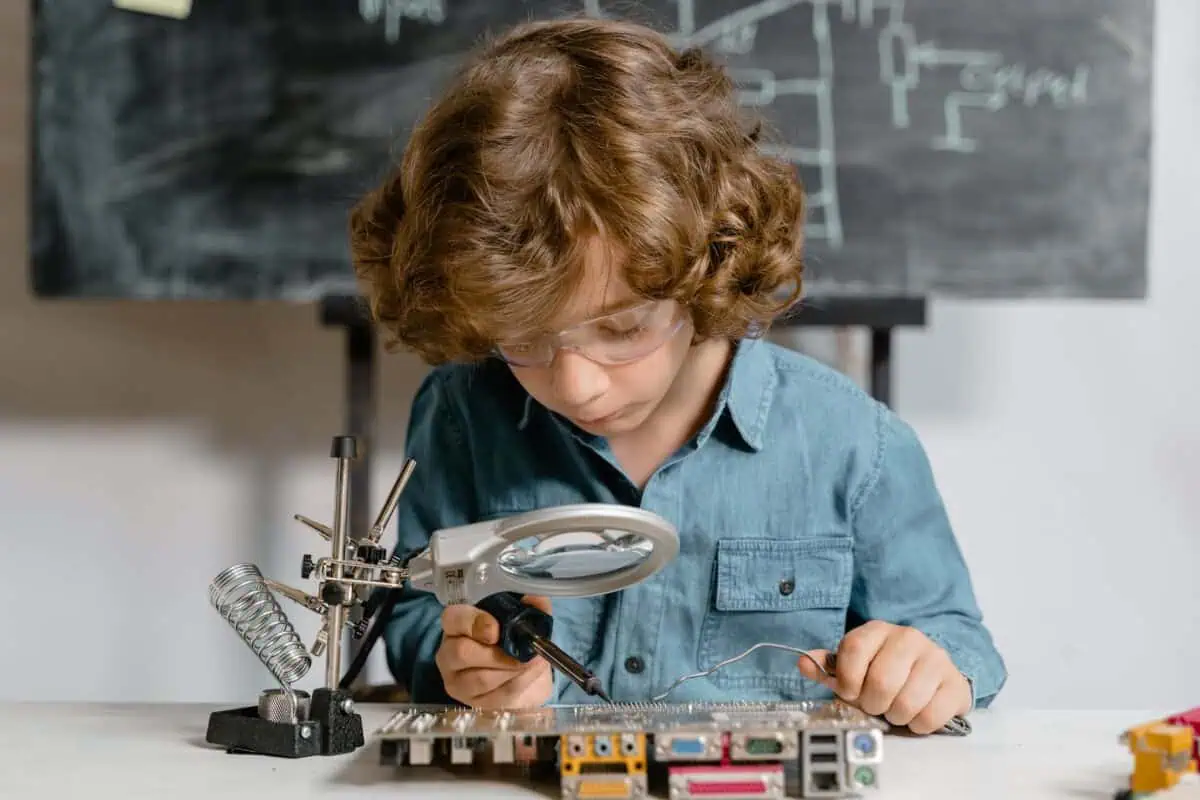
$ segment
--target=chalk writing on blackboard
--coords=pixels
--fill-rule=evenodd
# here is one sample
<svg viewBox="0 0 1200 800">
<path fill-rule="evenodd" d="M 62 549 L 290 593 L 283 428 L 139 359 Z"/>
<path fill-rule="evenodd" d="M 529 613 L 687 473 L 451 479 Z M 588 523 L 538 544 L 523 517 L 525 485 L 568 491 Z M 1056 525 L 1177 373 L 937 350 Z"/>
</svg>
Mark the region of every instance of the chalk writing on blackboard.
<svg viewBox="0 0 1200 800">
<path fill-rule="evenodd" d="M 917 29 L 905 19 L 905 0 L 761 0 L 720 17 L 697 29 L 696 22 L 700 0 L 675 0 L 676 26 L 669 36 L 677 46 L 710 46 L 719 53 L 742 55 L 752 54 L 758 27 L 783 13 L 809 13 L 818 69 L 814 75 L 781 79 L 767 69 L 731 69 L 740 88 L 739 99 L 745 106 L 768 106 L 783 95 L 806 95 L 813 99 L 817 113 L 815 147 L 773 147 L 774 154 L 816 171 L 820 185 L 809 187 L 811 207 L 822 210 L 821 221 L 809 223 L 808 237 L 823 239 L 835 249 L 844 243 L 838 194 L 834 117 L 834 46 L 830 28 L 832 14 L 839 14 L 841 21 L 877 31 L 880 81 L 891 90 L 891 124 L 898 129 L 910 128 L 909 95 L 921 88 L 922 72 L 934 69 L 958 68 L 959 89 L 947 92 L 943 100 L 943 130 L 930 132 L 929 148 L 962 153 L 975 152 L 981 144 L 967 132 L 966 120 L 970 112 L 998 112 L 1015 102 L 1028 107 L 1043 105 L 1062 110 L 1087 103 L 1089 65 L 1080 65 L 1070 74 L 1008 62 L 1000 52 L 952 48 L 920 40 Z M 604 17 L 601 0 L 583 0 L 585 14 Z"/>
<path fill-rule="evenodd" d="M 392 43 L 399 39 L 403 19 L 408 19 L 438 24 L 446 20 L 446 9 L 444 0 L 359 0 L 359 12 L 364 20 L 371 23 L 383 22 L 385 39 Z"/>
<path fill-rule="evenodd" d="M 183 24 L 116 8 L 164 8 L 187 0 L 32 0 L 31 279 L 38 296 L 308 300 L 359 291 L 347 258 L 345 208 L 399 156 L 405 139 L 473 47 L 518 21 L 592 13 L 648 22 L 680 45 L 700 45 L 731 67 L 740 103 L 766 115 L 777 152 L 796 167 L 811 201 L 805 221 L 810 296 L 915 296 L 1006 299 L 1146 297 L 1147 201 L 1151 184 L 1154 0 L 700 0 L 334 0 L 316 4 L 204 0 Z"/>
</svg>

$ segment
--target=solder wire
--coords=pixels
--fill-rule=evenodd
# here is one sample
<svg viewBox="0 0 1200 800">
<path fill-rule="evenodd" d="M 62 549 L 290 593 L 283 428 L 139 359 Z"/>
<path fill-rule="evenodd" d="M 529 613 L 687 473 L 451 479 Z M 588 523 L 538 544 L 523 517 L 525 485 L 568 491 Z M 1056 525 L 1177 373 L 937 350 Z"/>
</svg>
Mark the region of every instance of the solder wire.
<svg viewBox="0 0 1200 800">
<path fill-rule="evenodd" d="M 651 698 L 652 702 L 659 702 L 666 698 L 673 690 L 683 683 L 696 679 L 707 677 L 726 667 L 743 659 L 762 648 L 772 648 L 787 651 L 808 659 L 813 662 L 820 672 L 827 677 L 833 677 L 822 662 L 809 651 L 793 646 L 770 642 L 761 642 L 734 656 L 719 662 L 707 670 L 686 675 L 676 679 L 665 691 Z"/>
<path fill-rule="evenodd" d="M 676 679 L 666 690 L 651 698 L 652 702 L 662 702 L 677 686 L 692 680 L 707 677 L 730 665 L 743 659 L 760 649 L 767 648 L 776 649 L 792 653 L 811 661 L 824 676 L 832 678 L 836 669 L 836 654 L 828 653 L 823 663 L 810 651 L 784 644 L 771 642 L 760 642 L 740 653 L 717 663 L 707 670 L 689 674 Z M 953 735 L 964 736 L 971 732 L 972 728 L 968 720 L 961 716 L 956 716 L 940 729 L 944 733 Z"/>
</svg>

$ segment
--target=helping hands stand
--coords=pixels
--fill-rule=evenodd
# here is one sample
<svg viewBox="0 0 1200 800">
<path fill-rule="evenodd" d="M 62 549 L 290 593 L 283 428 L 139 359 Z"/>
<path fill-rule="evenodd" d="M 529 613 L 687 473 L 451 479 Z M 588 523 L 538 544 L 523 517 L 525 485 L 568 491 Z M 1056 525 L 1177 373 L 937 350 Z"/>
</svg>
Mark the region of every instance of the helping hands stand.
<svg viewBox="0 0 1200 800">
<path fill-rule="evenodd" d="M 351 538 L 349 530 L 350 462 L 358 456 L 354 437 L 335 436 L 330 454 L 338 461 L 333 526 L 327 526 L 296 514 L 296 518 L 330 542 L 331 556 L 314 561 L 310 555 L 303 556 L 302 578 L 316 577 L 320 585 L 317 597 L 265 578 L 254 564 L 237 564 L 220 573 L 210 586 L 210 601 L 278 681 L 280 688 L 262 691 L 257 705 L 213 712 L 209 719 L 206 740 L 233 753 L 250 753 L 293 758 L 350 753 L 365 743 L 362 720 L 355 710 L 350 692 L 340 688 L 344 628 L 350 627 L 357 639 L 364 634 L 374 609 L 368 601 L 372 589 L 393 589 L 401 587 L 410 574 L 403 564 L 378 544 L 416 464 L 408 459 L 370 530 L 360 538 Z M 324 618 L 312 650 L 307 650 L 273 594 L 280 593 Z M 291 687 L 311 669 L 313 657 L 325 654 L 325 685 L 309 694 Z"/>
<path fill-rule="evenodd" d="M 472 603 L 497 616 L 502 628 L 512 625 L 516 639 L 529 638 L 534 649 L 588 692 L 604 696 L 593 675 L 551 643 L 549 616 L 540 624 L 523 624 L 520 602 L 502 604 L 496 594 L 589 597 L 623 589 L 650 577 L 675 557 L 679 549 L 678 531 L 667 520 L 645 509 L 615 504 L 585 503 L 561 506 L 434 531 L 426 548 L 411 555 L 389 557 L 379 543 L 416 464 L 408 459 L 372 527 L 360 537 L 350 537 L 350 465 L 357 455 L 355 438 L 343 436 L 333 439 L 332 455 L 338 462 L 333 526 L 295 516 L 330 543 L 330 556 L 319 559 L 304 555 L 301 577 L 316 577 L 320 587 L 316 596 L 265 578 L 254 564 L 236 564 L 216 576 L 209 589 L 211 603 L 273 675 L 281 688 L 263 691 L 257 706 L 215 712 L 210 717 L 207 740 L 233 751 L 292 757 L 350 752 L 364 743 L 362 723 L 346 690 L 387 615 L 388 599 L 405 586 L 432 594 L 442 605 Z M 323 617 L 313 648 L 306 648 L 276 599 L 278 593 Z M 371 616 L 380 616 L 346 677 L 342 675 L 343 634 L 349 627 L 356 639 L 366 635 Z M 309 695 L 292 689 L 322 653 L 326 658 L 325 685 Z M 549 539 L 568 533 L 564 547 L 552 545 Z M 591 543 L 584 546 L 575 536 L 590 533 Z"/>
</svg>

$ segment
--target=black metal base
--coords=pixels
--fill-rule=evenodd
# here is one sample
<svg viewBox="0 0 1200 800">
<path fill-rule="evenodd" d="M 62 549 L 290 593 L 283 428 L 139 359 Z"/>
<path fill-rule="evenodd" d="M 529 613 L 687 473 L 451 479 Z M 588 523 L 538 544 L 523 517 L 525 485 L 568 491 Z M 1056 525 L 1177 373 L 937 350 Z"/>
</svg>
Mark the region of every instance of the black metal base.
<svg viewBox="0 0 1200 800">
<path fill-rule="evenodd" d="M 320 688 L 313 691 L 307 718 L 296 723 L 282 723 L 260 718 L 257 705 L 213 712 L 210 716 L 206 736 L 207 743 L 225 747 L 228 753 L 245 753 L 290 758 L 300 758 L 318 755 L 338 755 L 352 752 L 365 744 L 362 719 L 353 709 L 350 692 Z"/>
</svg>

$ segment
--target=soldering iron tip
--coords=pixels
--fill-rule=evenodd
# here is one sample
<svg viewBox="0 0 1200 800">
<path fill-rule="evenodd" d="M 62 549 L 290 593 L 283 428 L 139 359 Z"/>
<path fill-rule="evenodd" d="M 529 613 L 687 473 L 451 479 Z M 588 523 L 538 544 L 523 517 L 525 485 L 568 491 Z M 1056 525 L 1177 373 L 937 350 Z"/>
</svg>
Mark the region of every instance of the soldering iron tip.
<svg viewBox="0 0 1200 800">
<path fill-rule="evenodd" d="M 587 694 L 599 697 L 607 703 L 612 704 L 612 701 L 604 690 L 599 679 L 593 675 L 589 675 L 586 679 L 579 684 Z"/>
</svg>

